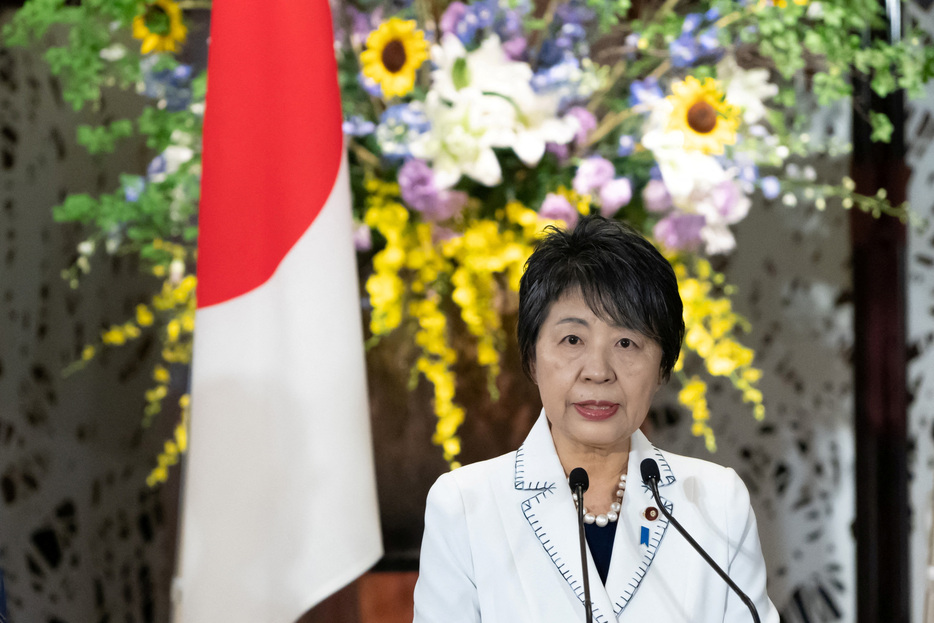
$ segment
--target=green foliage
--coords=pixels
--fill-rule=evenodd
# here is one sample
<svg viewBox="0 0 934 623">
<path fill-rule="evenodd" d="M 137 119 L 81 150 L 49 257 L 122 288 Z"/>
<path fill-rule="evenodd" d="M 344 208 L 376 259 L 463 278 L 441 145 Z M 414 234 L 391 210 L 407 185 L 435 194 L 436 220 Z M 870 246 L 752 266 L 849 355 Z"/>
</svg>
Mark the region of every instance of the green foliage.
<svg viewBox="0 0 934 623">
<path fill-rule="evenodd" d="M 134 131 L 133 122 L 125 119 L 115 121 L 108 125 L 97 126 L 81 125 L 77 127 L 77 142 L 83 146 L 92 154 L 110 153 L 114 150 L 119 139 L 131 136 Z"/>
</svg>

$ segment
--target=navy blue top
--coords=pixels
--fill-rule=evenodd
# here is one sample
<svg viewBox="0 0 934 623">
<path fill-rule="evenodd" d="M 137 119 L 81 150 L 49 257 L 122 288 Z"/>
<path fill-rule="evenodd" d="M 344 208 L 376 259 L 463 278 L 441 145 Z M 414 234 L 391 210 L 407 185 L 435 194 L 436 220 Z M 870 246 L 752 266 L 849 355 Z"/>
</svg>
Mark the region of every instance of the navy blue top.
<svg viewBox="0 0 934 623">
<path fill-rule="evenodd" d="M 616 528 L 618 522 L 611 522 L 606 526 L 601 528 L 595 524 L 584 524 L 586 539 L 600 577 L 604 585 L 607 579 L 612 551 L 615 538 Z"/>
</svg>

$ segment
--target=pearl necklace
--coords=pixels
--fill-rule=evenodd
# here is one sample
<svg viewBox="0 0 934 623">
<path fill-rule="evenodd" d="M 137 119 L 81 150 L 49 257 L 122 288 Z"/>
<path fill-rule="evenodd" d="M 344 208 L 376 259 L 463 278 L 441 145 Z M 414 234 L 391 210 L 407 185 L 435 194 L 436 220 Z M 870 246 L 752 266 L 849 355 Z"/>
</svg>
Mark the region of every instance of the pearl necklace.
<svg viewBox="0 0 934 623">
<path fill-rule="evenodd" d="M 584 522 L 588 524 L 595 524 L 599 527 L 605 527 L 609 522 L 617 522 L 621 508 L 622 498 L 625 492 L 627 475 L 622 473 L 616 493 L 617 500 L 610 507 L 610 511 L 605 514 L 595 515 L 589 512 L 586 507 L 583 508 Z M 571 494 L 575 502 L 575 506 L 577 506 L 578 501 L 576 492 Z"/>
</svg>

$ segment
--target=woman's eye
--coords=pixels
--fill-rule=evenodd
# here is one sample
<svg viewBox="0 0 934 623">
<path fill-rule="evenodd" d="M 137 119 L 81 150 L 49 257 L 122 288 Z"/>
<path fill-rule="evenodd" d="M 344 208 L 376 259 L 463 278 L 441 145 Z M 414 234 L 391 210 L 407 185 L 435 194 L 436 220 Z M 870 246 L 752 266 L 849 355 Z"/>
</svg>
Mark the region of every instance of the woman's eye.
<svg viewBox="0 0 934 623">
<path fill-rule="evenodd" d="M 619 345 L 624 348 L 628 348 L 632 345 L 632 341 L 628 338 L 624 338 L 619 341 Z"/>
<path fill-rule="evenodd" d="M 565 337 L 565 340 L 568 344 L 572 345 L 576 345 L 580 343 L 580 338 L 574 335 L 570 335 Z"/>
</svg>

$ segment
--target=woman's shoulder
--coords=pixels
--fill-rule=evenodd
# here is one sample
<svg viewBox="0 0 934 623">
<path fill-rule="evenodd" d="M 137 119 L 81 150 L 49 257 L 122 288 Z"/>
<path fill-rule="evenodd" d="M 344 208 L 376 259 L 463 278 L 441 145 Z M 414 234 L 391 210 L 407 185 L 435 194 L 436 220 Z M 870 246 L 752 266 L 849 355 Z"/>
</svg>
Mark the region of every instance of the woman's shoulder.
<svg viewBox="0 0 934 623">
<path fill-rule="evenodd" d="M 515 468 L 516 450 L 496 457 L 462 466 L 440 475 L 432 487 L 432 491 L 456 489 L 462 493 L 481 490 L 500 485 L 505 482 L 511 484 Z"/>
</svg>

